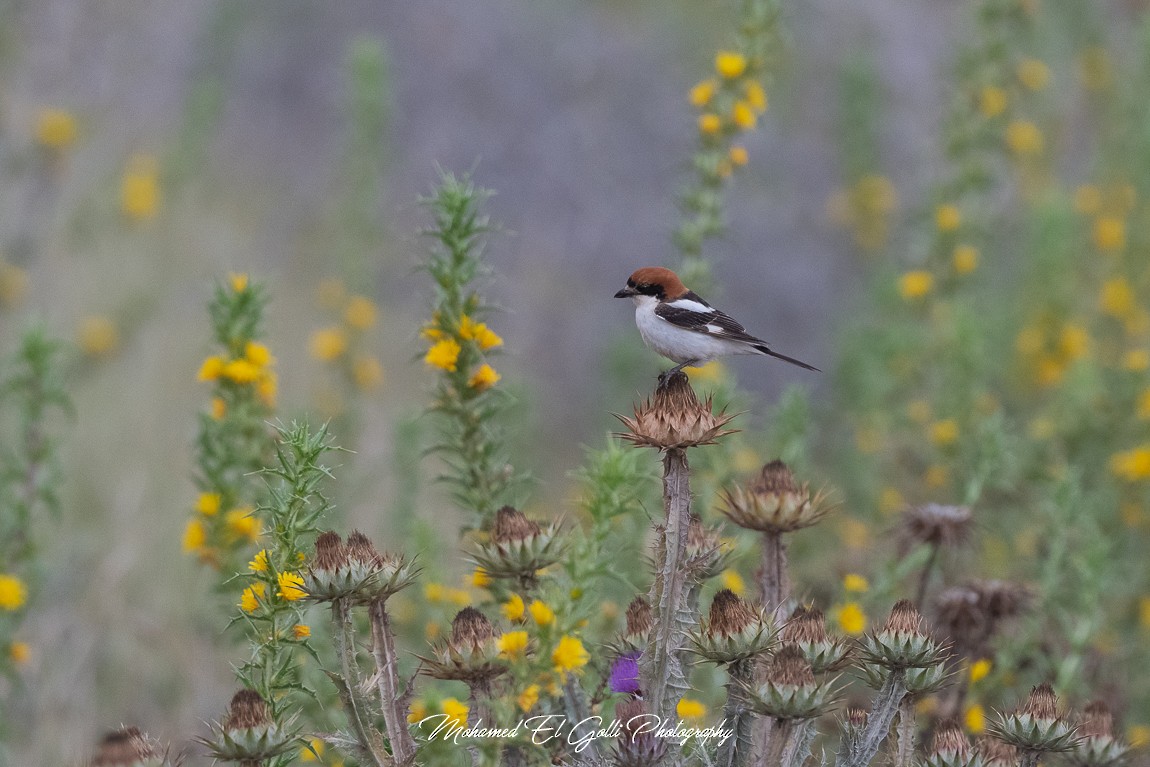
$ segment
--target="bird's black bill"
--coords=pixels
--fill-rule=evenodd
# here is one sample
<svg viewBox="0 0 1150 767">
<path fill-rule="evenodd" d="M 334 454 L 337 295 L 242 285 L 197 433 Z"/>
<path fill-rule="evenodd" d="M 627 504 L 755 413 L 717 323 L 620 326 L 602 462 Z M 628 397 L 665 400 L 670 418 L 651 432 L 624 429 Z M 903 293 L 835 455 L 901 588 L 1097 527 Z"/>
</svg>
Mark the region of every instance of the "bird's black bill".
<svg viewBox="0 0 1150 767">
<path fill-rule="evenodd" d="M 624 298 L 631 297 L 637 294 L 637 291 L 633 288 L 627 287 L 620 290 L 613 296 L 616 298 Z"/>
</svg>

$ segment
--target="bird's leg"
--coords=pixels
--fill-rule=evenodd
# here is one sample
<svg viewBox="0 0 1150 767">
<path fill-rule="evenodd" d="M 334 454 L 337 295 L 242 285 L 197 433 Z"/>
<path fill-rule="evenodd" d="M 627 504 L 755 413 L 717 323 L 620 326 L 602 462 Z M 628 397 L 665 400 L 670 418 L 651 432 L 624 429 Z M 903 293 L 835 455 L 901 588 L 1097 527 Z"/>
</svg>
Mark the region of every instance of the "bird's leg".
<svg viewBox="0 0 1150 767">
<path fill-rule="evenodd" d="M 685 367 L 699 365 L 699 360 L 688 360 L 679 364 L 667 371 L 660 373 L 658 380 L 658 388 L 663 388 L 671 379 L 675 374 L 680 372 Z"/>
</svg>

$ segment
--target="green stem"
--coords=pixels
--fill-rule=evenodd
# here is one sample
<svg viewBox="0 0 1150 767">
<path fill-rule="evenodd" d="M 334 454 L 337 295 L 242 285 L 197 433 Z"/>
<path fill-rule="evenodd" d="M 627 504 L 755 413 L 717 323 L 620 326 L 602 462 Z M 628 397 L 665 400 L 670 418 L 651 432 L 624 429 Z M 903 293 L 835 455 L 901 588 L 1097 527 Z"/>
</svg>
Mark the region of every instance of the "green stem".
<svg viewBox="0 0 1150 767">
<path fill-rule="evenodd" d="M 401 766 L 412 762 L 416 752 L 416 745 L 407 726 L 406 707 L 406 696 L 401 693 L 399 688 L 398 661 L 393 632 L 390 625 L 390 620 L 384 600 L 373 600 L 368 608 L 372 637 L 372 651 L 376 666 L 376 675 L 385 727 L 395 761 Z"/>
</svg>

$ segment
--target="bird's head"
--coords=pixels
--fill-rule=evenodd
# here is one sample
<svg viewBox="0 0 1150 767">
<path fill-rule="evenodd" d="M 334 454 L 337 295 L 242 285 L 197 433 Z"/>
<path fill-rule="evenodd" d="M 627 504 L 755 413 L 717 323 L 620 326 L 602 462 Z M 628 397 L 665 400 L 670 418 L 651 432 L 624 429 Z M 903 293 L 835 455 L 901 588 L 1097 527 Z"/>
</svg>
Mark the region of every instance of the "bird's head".
<svg viewBox="0 0 1150 767">
<path fill-rule="evenodd" d="M 661 267 L 645 267 L 637 270 L 628 278 L 626 286 L 615 294 L 616 298 L 647 296 L 660 300 L 671 300 L 688 293 L 687 289 L 677 275 L 671 270 Z"/>
</svg>

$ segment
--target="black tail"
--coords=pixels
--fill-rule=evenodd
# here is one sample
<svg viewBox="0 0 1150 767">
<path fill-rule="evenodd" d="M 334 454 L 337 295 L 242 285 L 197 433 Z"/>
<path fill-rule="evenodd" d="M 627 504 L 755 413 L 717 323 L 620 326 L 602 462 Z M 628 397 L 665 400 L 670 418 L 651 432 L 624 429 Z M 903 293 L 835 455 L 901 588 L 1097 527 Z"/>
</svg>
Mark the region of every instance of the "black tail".
<svg viewBox="0 0 1150 767">
<path fill-rule="evenodd" d="M 764 344 L 757 344 L 753 347 L 762 353 L 779 359 L 808 370 L 816 372 L 822 372 L 821 370 L 813 366 L 791 357 L 783 355 L 772 350 Z"/>
</svg>

